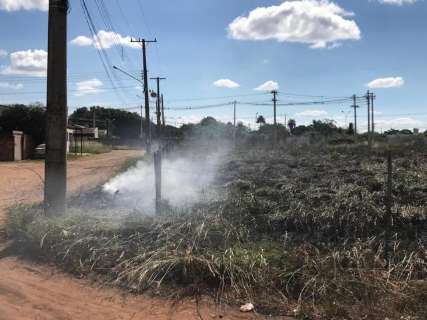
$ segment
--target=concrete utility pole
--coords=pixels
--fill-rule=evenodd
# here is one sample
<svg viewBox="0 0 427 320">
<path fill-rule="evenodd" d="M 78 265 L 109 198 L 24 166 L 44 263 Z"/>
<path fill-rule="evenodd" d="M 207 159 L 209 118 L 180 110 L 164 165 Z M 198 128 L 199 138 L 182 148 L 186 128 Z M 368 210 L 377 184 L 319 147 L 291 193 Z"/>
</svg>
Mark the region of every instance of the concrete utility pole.
<svg viewBox="0 0 427 320">
<path fill-rule="evenodd" d="M 132 39 L 131 42 L 134 43 L 141 43 L 142 48 L 143 60 L 143 82 L 144 86 L 143 87 L 145 102 L 145 115 L 147 131 L 146 142 L 147 153 L 151 153 L 151 137 L 150 114 L 149 97 L 148 86 L 148 71 L 147 67 L 146 46 L 147 43 L 153 43 L 157 42 L 157 39 L 153 40 L 138 39 L 136 40 Z"/>
<path fill-rule="evenodd" d="M 274 89 L 271 93 L 273 94 L 273 98 L 274 116 L 274 121 L 273 138 L 273 143 L 275 147 L 277 143 L 277 96 L 278 92 L 275 90 Z"/>
<path fill-rule="evenodd" d="M 161 131 L 161 113 L 162 115 L 161 109 L 161 105 L 160 86 L 160 81 L 162 80 L 166 80 L 166 78 L 159 77 L 155 77 L 153 78 L 149 78 L 152 80 L 156 80 L 157 86 L 157 93 L 156 100 L 157 98 L 156 107 L 157 124 L 157 128 L 159 134 Z"/>
<path fill-rule="evenodd" d="M 67 170 L 66 149 L 67 143 L 66 139 L 67 131 L 67 117 L 68 113 L 67 106 L 67 26 L 68 0 L 49 0 L 48 42 L 47 92 L 46 146 L 45 167 L 45 187 L 44 200 L 45 214 L 49 215 L 64 214 L 66 210 L 66 188 Z"/>
<path fill-rule="evenodd" d="M 357 133 L 357 108 L 359 108 L 359 107 L 356 103 L 356 99 L 357 99 L 356 95 L 353 95 L 353 105 L 351 106 L 354 110 L 354 134 L 356 137 Z"/>
</svg>

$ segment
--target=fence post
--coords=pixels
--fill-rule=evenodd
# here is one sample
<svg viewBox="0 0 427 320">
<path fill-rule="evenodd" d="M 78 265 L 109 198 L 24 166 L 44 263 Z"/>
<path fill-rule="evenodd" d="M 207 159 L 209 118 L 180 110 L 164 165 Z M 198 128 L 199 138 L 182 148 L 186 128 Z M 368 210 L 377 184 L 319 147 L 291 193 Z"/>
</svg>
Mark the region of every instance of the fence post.
<svg viewBox="0 0 427 320">
<path fill-rule="evenodd" d="M 389 268 L 390 264 L 389 251 L 389 247 L 390 229 L 392 225 L 392 198 L 393 178 L 392 174 L 393 170 L 392 163 L 392 157 L 391 150 L 388 150 L 387 157 L 387 185 L 386 206 L 385 229 L 384 250 L 384 254 L 387 264 L 387 268 Z"/>
<path fill-rule="evenodd" d="M 162 154 L 161 150 L 159 150 L 154 153 L 154 159 L 155 181 L 155 189 L 156 195 L 155 202 L 155 207 L 156 215 L 158 215 L 161 213 L 162 191 Z"/>
</svg>

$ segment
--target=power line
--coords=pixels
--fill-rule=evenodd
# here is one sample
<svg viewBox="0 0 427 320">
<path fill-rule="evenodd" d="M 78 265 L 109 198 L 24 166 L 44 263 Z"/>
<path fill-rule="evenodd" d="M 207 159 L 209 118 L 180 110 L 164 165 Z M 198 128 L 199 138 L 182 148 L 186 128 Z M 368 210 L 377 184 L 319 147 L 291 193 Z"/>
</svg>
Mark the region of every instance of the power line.
<svg viewBox="0 0 427 320">
<path fill-rule="evenodd" d="M 286 103 L 277 103 L 277 106 L 298 106 L 317 105 L 321 105 L 338 104 L 349 103 L 352 101 L 352 97 L 347 97 L 349 98 L 339 99 L 326 100 L 316 101 L 292 102 Z M 271 106 L 271 103 L 255 102 L 238 102 L 239 104 L 257 106 Z M 362 97 L 358 97 L 357 100 L 364 98 Z"/>
<path fill-rule="evenodd" d="M 281 94 L 280 95 L 284 96 L 297 97 L 313 98 L 328 99 L 344 99 L 349 97 L 347 96 L 336 96 L 318 95 L 312 95 L 299 93 L 295 93 L 276 91 Z"/>
<path fill-rule="evenodd" d="M 124 13 L 124 11 L 120 3 L 121 0 L 115 0 L 116 4 L 119 9 L 119 11 L 122 17 L 122 20 L 125 21 L 125 22 L 132 34 L 136 34 L 135 30 L 131 24 L 129 20 L 130 19 L 127 19 Z"/>
<path fill-rule="evenodd" d="M 196 106 L 182 107 L 173 107 L 165 108 L 165 110 L 172 110 L 176 111 L 183 110 L 200 110 L 207 109 L 218 108 L 222 107 L 229 106 L 233 105 L 234 102 L 230 102 L 226 103 L 209 105 Z"/>
<path fill-rule="evenodd" d="M 219 108 L 227 106 L 232 106 L 234 103 L 243 105 L 262 106 L 267 106 L 271 107 L 271 103 L 244 102 L 236 101 L 232 101 L 230 102 L 220 103 L 216 104 L 200 105 L 191 106 L 175 107 L 169 107 L 164 110 L 171 110 L 176 111 L 183 110 L 195 110 L 210 109 Z M 339 99 L 319 101 L 314 101 L 298 102 L 282 104 L 277 104 L 277 106 L 299 106 L 303 105 L 305 106 L 309 105 L 326 104 L 341 104 L 346 102 L 350 102 L 354 99 L 351 97 L 344 99 Z M 356 100 L 364 97 L 358 97 Z"/>
<path fill-rule="evenodd" d="M 93 38 L 97 40 L 97 30 L 94 23 L 88 8 L 86 4 L 85 0 L 81 0 L 81 4 L 86 22 L 88 26 Z M 115 85 L 112 79 L 112 76 L 108 67 L 107 68 L 107 63 L 105 60 L 104 62 L 105 56 L 101 53 L 105 51 L 103 50 L 97 50 L 97 52 L 103 66 L 105 72 L 113 88 Z M 101 42 L 99 45 L 102 46 Z"/>
</svg>

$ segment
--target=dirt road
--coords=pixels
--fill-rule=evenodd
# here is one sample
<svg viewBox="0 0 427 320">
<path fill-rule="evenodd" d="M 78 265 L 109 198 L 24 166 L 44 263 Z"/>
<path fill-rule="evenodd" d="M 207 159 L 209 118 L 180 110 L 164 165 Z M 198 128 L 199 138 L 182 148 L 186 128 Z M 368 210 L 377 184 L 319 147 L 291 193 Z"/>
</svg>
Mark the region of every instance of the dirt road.
<svg viewBox="0 0 427 320">
<path fill-rule="evenodd" d="M 57 271 L 52 267 L 39 266 L 12 258 L 0 259 L 0 320 L 9 320 L 116 320 L 120 319 L 133 320 L 154 320 L 177 319 L 181 320 L 202 319 L 218 319 L 220 315 L 224 315 L 222 319 L 253 319 L 253 314 L 249 317 L 229 308 L 222 310 L 218 309 L 207 301 L 203 302 L 198 305 L 193 301 L 186 301 L 175 304 L 171 301 L 166 301 L 159 298 L 151 298 L 147 296 L 131 296 L 110 288 L 97 288 L 83 280 L 76 279 Z"/>
<path fill-rule="evenodd" d="M 32 162 L 0 163 L 0 220 L 4 219 L 5 209 L 13 205 L 27 203 L 33 203 L 41 201 L 43 197 L 44 162 L 40 161 L 30 161 Z M 92 188 L 104 182 L 124 163 L 128 160 L 137 157 L 142 152 L 131 150 L 123 150 L 94 156 L 89 156 L 80 160 L 69 161 L 68 166 L 68 190 L 69 194 L 76 194 L 89 188 Z"/>
<path fill-rule="evenodd" d="M 220 310 L 208 301 L 198 304 L 194 301 L 187 301 L 175 304 L 171 301 L 143 296 L 133 296 L 108 288 L 99 289 L 87 281 L 74 278 L 57 270 L 50 266 L 42 266 L 7 255 L 3 258 L 0 251 L 0 320 L 89 320 L 106 320 L 127 319 L 131 320 L 172 319 L 182 320 L 199 319 L 213 319 L 221 317 L 225 319 L 253 319 L 254 315 L 241 314 L 237 310 L 228 308 Z M 30 203 L 41 201 L 43 193 L 43 162 L 25 162 L 23 163 L 0 163 L 0 224 L 5 217 L 5 209 L 15 204 Z M 80 160 L 70 161 L 68 171 L 69 193 L 74 194 L 94 187 L 104 182 L 127 160 L 139 156 L 137 151 L 113 151 L 112 153 L 90 157 Z"/>
</svg>

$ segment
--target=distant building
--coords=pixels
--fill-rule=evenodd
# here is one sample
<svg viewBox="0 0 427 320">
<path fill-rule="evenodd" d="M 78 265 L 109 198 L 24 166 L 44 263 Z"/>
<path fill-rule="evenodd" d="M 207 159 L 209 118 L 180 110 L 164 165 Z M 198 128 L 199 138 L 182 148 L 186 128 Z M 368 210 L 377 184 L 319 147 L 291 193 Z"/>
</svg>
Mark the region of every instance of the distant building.
<svg viewBox="0 0 427 320">
<path fill-rule="evenodd" d="M 419 134 L 420 132 L 419 128 L 414 128 L 413 131 L 414 134 Z"/>
<path fill-rule="evenodd" d="M 84 126 L 78 125 L 69 125 L 68 128 L 70 134 L 76 136 L 83 136 L 84 138 L 91 139 L 99 139 L 99 129 L 97 128 L 89 128 Z"/>
</svg>

